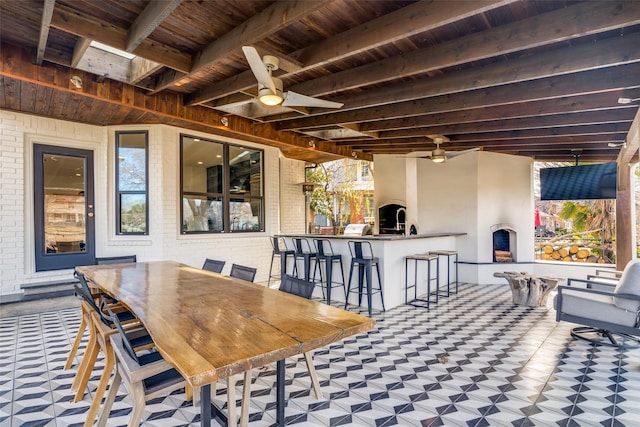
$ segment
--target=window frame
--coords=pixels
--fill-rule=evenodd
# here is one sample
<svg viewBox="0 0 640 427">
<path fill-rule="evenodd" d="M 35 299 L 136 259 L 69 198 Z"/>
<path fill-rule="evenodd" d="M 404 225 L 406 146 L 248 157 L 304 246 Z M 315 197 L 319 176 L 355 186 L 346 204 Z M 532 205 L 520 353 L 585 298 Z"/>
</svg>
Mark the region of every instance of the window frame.
<svg viewBox="0 0 640 427">
<path fill-rule="evenodd" d="M 115 134 L 115 234 L 121 236 L 142 236 L 149 235 L 149 144 L 149 132 L 146 130 L 133 130 L 129 131 L 116 131 Z M 133 134 L 140 134 L 144 135 L 144 141 L 145 159 L 144 163 L 145 171 L 145 186 L 144 191 L 138 190 L 120 190 L 120 163 L 119 159 L 120 149 L 120 135 L 131 135 Z M 122 196 L 131 194 L 136 195 L 144 194 L 145 202 L 145 232 L 128 232 L 122 230 L 122 208 L 121 204 Z"/>
<path fill-rule="evenodd" d="M 181 133 L 179 146 L 180 178 L 179 200 L 180 208 L 179 228 L 181 235 L 203 235 L 235 233 L 265 232 L 266 227 L 265 222 L 265 151 L 260 148 L 233 143 Z M 197 192 L 184 190 L 184 146 L 185 138 L 190 138 L 202 143 L 212 143 L 219 144 L 222 148 L 222 192 Z M 244 195 L 232 192 L 230 186 L 231 176 L 230 151 L 231 147 L 260 153 L 260 196 Z M 185 197 L 195 197 L 205 200 L 211 200 L 219 198 L 221 202 L 222 220 L 222 230 L 185 230 L 185 222 L 184 209 Z M 258 201 L 260 206 L 258 229 L 234 229 L 233 225 L 231 203 L 239 201 L 247 202 Z"/>
</svg>

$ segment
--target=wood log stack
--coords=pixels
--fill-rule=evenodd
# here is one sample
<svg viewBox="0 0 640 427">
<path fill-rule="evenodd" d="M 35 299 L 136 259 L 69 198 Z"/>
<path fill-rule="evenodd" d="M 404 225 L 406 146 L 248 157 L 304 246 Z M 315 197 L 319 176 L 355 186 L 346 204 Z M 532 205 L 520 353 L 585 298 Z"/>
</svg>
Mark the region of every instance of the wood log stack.
<svg viewBox="0 0 640 427">
<path fill-rule="evenodd" d="M 591 253 L 589 249 L 581 248 L 576 245 L 572 245 L 568 247 L 559 247 L 548 245 L 543 247 L 543 252 L 541 255 L 541 259 L 546 260 L 552 260 L 568 262 L 580 262 L 601 263 L 605 262 L 597 256 Z"/>
<path fill-rule="evenodd" d="M 513 262 L 513 259 L 511 255 L 511 252 L 507 251 L 499 250 L 494 250 L 495 263 L 496 262 Z"/>
<path fill-rule="evenodd" d="M 562 279 L 546 276 L 534 276 L 524 272 L 496 272 L 493 277 L 501 277 L 506 279 L 512 291 L 512 300 L 514 304 L 525 305 L 533 307 L 546 307 L 548 296 L 550 292 L 556 288 Z"/>
</svg>

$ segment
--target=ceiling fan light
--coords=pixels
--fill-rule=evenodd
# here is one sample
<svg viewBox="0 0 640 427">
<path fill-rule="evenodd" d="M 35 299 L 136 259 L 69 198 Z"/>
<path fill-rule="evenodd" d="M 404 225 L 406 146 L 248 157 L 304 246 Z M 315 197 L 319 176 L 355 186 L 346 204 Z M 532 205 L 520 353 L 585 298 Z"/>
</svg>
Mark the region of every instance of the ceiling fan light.
<svg viewBox="0 0 640 427">
<path fill-rule="evenodd" d="M 446 159 L 445 150 L 441 149 L 436 149 L 432 151 L 431 158 L 432 162 L 437 163 L 442 163 L 446 161 Z"/>
<path fill-rule="evenodd" d="M 273 106 L 278 105 L 283 102 L 283 98 L 281 96 L 272 94 L 269 89 L 265 89 L 260 91 L 259 98 L 260 102 L 268 106 Z M 265 92 L 264 94 L 262 93 Z"/>
<path fill-rule="evenodd" d="M 282 80 L 278 78 L 272 77 L 272 80 L 274 84 L 276 89 L 275 95 L 270 88 L 259 83 L 258 88 L 258 97 L 259 101 L 265 105 L 269 106 L 273 106 L 278 105 L 282 103 L 284 99 L 283 94 L 283 87 Z"/>
</svg>

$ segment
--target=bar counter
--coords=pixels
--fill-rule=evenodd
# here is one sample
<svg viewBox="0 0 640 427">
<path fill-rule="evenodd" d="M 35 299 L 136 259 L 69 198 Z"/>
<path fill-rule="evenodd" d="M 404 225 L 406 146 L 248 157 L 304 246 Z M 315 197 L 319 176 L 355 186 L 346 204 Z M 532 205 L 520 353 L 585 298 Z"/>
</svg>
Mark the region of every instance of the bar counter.
<svg viewBox="0 0 640 427">
<path fill-rule="evenodd" d="M 457 250 L 456 237 L 466 235 L 466 233 L 454 232 L 440 232 L 434 233 L 411 235 L 397 235 L 393 234 L 354 236 L 309 234 L 296 235 L 284 234 L 279 236 L 287 239 L 296 238 L 306 238 L 313 246 L 313 239 L 326 239 L 330 240 L 335 253 L 342 255 L 345 281 L 348 281 L 351 258 L 348 246 L 348 241 L 370 241 L 374 255 L 380 258 L 380 270 L 385 306 L 387 310 L 405 303 L 405 274 L 404 257 L 434 250 Z M 344 293 L 338 288 L 334 288 L 332 295 L 332 301 L 344 301 Z M 426 289 L 426 272 L 420 272 L 419 289 Z M 373 297 L 373 308 L 379 311 L 382 307 L 378 293 Z M 444 284 L 446 279 L 446 267 L 443 260 L 440 270 L 445 269 L 444 276 L 441 272 L 441 283 Z M 357 287 L 357 269 L 354 269 L 354 275 L 352 287 Z M 351 294 L 350 303 L 357 303 L 357 294 Z M 340 276 L 335 265 L 334 280 L 340 280 Z M 374 270 L 373 286 L 376 286 L 377 278 Z M 317 289 L 314 296 L 321 296 L 321 290 Z M 363 307 L 366 307 L 366 295 L 363 301 Z"/>
</svg>

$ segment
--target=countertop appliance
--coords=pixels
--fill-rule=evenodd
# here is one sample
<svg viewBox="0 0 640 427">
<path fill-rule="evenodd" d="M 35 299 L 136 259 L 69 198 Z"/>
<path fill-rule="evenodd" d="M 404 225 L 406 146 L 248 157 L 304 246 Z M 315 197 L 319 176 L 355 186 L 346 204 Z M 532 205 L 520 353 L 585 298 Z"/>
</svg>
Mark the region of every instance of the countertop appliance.
<svg viewBox="0 0 640 427">
<path fill-rule="evenodd" d="M 369 224 L 350 224 L 345 227 L 343 234 L 345 236 L 353 236 L 351 237 L 359 236 L 363 236 L 371 234 L 371 229 Z"/>
</svg>

